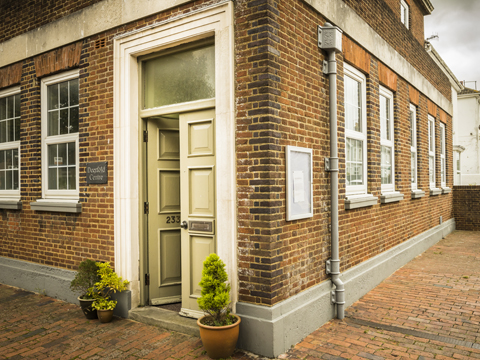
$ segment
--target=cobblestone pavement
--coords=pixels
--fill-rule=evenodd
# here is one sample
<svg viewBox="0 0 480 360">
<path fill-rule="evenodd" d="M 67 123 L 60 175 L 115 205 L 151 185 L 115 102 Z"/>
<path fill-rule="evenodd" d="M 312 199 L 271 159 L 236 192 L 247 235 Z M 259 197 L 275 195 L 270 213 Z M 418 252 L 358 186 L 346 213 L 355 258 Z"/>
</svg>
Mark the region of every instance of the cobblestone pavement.
<svg viewBox="0 0 480 360">
<path fill-rule="evenodd" d="M 343 321 L 332 320 L 308 336 L 279 359 L 373 359 L 480 359 L 480 232 L 456 231 L 396 272 L 376 288 L 346 310 L 346 317 Z M 86 320 L 78 306 L 0 284 L 0 359 L 208 359 L 198 338 L 115 317 L 112 323 L 102 324 L 97 320 Z M 257 356 L 238 351 L 234 355 L 235 359 L 252 359 Z"/>
</svg>

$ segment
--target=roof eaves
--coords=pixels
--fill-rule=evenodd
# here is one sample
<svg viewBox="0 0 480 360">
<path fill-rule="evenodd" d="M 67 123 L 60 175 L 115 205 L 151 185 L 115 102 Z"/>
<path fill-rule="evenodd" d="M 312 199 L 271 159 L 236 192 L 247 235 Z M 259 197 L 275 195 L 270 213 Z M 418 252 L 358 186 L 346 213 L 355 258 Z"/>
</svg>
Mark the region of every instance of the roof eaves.
<svg viewBox="0 0 480 360">
<path fill-rule="evenodd" d="M 434 9 L 434 8 L 430 0 L 419 0 L 422 6 L 424 11 L 424 15 L 430 15 Z"/>
</svg>

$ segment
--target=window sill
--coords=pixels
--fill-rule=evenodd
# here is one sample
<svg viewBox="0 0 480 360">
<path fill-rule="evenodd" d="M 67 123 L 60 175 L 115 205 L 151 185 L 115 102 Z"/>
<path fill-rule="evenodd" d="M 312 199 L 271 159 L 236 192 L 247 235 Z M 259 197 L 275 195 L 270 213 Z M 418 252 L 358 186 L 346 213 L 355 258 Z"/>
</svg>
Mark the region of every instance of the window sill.
<svg viewBox="0 0 480 360">
<path fill-rule="evenodd" d="M 425 191 L 418 189 L 411 191 L 411 197 L 412 199 L 416 199 L 421 198 L 425 196 Z"/>
<path fill-rule="evenodd" d="M 442 190 L 442 194 L 446 194 L 451 193 L 452 189 L 448 187 L 443 187 Z"/>
<path fill-rule="evenodd" d="M 431 188 L 430 191 L 430 196 L 434 196 L 438 195 L 442 193 L 442 189 L 438 188 Z"/>
<path fill-rule="evenodd" d="M 346 196 L 345 203 L 345 209 L 347 210 L 365 207 L 371 206 L 377 204 L 378 200 L 378 198 L 370 194 L 365 194 L 361 195 L 354 195 Z"/>
<path fill-rule="evenodd" d="M 31 202 L 30 205 L 32 210 L 37 211 L 59 212 L 74 213 L 82 213 L 82 205 L 78 201 L 74 202 L 70 202 L 50 201 L 43 200 L 41 201 Z"/>
<path fill-rule="evenodd" d="M 22 208 L 22 202 L 19 200 L 4 200 L 0 199 L 0 209 L 6 209 L 21 210 Z"/>
<path fill-rule="evenodd" d="M 404 195 L 402 193 L 398 192 L 387 192 L 389 193 L 385 193 L 380 196 L 380 202 L 383 204 L 389 203 L 398 202 L 404 199 Z"/>
</svg>

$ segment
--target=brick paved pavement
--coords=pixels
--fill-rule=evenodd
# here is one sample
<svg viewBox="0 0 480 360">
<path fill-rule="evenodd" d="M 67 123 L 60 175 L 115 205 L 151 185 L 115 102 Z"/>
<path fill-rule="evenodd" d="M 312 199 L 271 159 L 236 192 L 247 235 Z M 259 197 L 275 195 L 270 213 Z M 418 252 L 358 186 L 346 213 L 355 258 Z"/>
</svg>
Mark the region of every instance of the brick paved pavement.
<svg viewBox="0 0 480 360">
<path fill-rule="evenodd" d="M 344 321 L 332 320 L 311 334 L 280 358 L 312 360 L 311 359 L 480 359 L 480 232 L 456 231 L 402 268 L 348 309 Z M 123 319 L 116 318 L 109 325 L 85 319 L 78 306 L 6 286 L 0 284 L 0 359 L 169 359 L 208 359 L 198 338 Z M 256 356 L 238 351 L 233 358 L 240 359 L 251 359 Z"/>
<path fill-rule="evenodd" d="M 0 359 L 155 359 L 210 359 L 205 354 L 199 338 L 165 330 L 157 327 L 115 317 L 111 323 L 103 324 L 96 320 L 87 320 L 77 305 L 67 303 L 47 297 L 0 284 Z M 241 351 L 235 354 L 236 359 L 246 358 Z"/>
<path fill-rule="evenodd" d="M 287 357 L 297 359 L 343 359 L 480 359 L 480 232 L 456 231 L 399 270 L 346 310 L 346 317 L 344 321 L 332 320 L 310 335 L 289 352 Z"/>
</svg>

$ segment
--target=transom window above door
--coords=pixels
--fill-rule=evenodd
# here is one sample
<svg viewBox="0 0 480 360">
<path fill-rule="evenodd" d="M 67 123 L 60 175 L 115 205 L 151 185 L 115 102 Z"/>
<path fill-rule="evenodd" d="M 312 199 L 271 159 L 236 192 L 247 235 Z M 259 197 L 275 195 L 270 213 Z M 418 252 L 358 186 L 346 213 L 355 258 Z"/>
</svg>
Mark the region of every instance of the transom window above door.
<svg viewBox="0 0 480 360">
<path fill-rule="evenodd" d="M 198 46 L 174 50 L 153 58 L 143 60 L 143 92 L 144 96 L 143 103 L 143 108 L 147 109 L 188 102 L 205 99 L 210 99 L 215 97 L 215 49 L 213 43 L 206 46 Z"/>
</svg>

